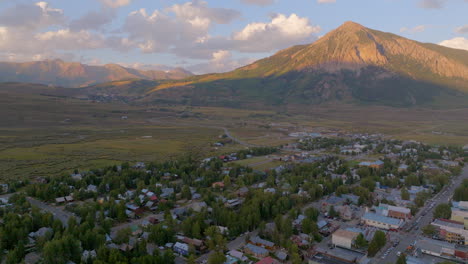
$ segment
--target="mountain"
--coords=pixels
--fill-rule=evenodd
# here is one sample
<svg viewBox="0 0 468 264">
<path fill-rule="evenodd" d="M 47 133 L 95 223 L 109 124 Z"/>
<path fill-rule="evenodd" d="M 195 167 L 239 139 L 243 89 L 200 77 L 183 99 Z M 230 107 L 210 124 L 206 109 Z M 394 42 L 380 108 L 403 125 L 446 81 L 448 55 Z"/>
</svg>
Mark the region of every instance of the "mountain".
<svg viewBox="0 0 468 264">
<path fill-rule="evenodd" d="M 79 87 L 114 81 L 134 79 L 156 80 L 163 79 L 181 79 L 192 75 L 191 73 L 180 68 L 177 68 L 166 71 L 146 70 L 139 70 L 125 67 L 115 64 L 108 64 L 101 66 L 94 66 L 73 62 L 66 62 L 58 60 L 52 60 L 29 62 L 22 63 L 0 62 L 0 82 L 14 82 L 33 83 L 69 87 Z"/>
<path fill-rule="evenodd" d="M 194 104 L 219 104 L 236 106 L 240 104 L 251 105 L 315 104 L 325 102 L 345 102 L 374 103 L 398 106 L 406 106 L 444 103 L 453 98 L 467 98 L 468 88 L 468 51 L 453 49 L 433 44 L 421 43 L 393 34 L 370 29 L 353 22 L 347 22 L 338 28 L 330 32 L 312 44 L 296 46 L 280 51 L 274 55 L 228 73 L 197 76 L 179 81 L 161 83 L 147 91 L 143 100 L 156 102 L 161 101 L 183 102 Z"/>
</svg>

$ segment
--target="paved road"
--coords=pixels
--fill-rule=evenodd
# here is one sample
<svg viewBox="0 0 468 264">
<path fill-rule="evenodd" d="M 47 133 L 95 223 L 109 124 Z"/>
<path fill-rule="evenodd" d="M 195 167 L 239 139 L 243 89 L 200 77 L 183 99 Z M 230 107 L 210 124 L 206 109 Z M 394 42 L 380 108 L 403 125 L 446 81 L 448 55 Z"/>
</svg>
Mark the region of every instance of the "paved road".
<svg viewBox="0 0 468 264">
<path fill-rule="evenodd" d="M 81 219 L 73 214 L 73 213 L 65 211 L 62 207 L 58 207 L 49 205 L 45 203 L 30 197 L 27 197 L 27 199 L 31 204 L 32 205 L 37 207 L 45 211 L 47 211 L 53 214 L 54 218 L 60 220 L 65 227 L 68 225 L 68 221 L 70 217 L 74 216 L 79 224 L 80 220 L 81 222 Z"/>
<path fill-rule="evenodd" d="M 224 134 L 229 138 L 235 142 L 241 145 L 249 147 L 253 147 L 258 146 L 248 143 L 244 142 L 233 136 L 232 135 L 226 127 L 222 127 L 220 128 L 224 130 Z M 217 127 L 215 128 L 219 128 L 221 127 Z"/>
<path fill-rule="evenodd" d="M 53 214 L 54 218 L 60 220 L 65 227 L 68 225 L 68 221 L 70 217 L 74 216 L 77 220 L 77 222 L 81 222 L 81 219 L 73 214 L 73 213 L 66 211 L 61 207 L 52 206 L 45 203 L 36 199 L 31 197 L 27 197 L 26 199 L 30 202 L 31 205 L 35 206 L 44 211 L 45 211 L 49 212 Z M 0 195 L 0 198 L 9 198 L 14 194 L 3 194 L 5 195 Z"/>
<path fill-rule="evenodd" d="M 407 222 L 403 228 L 403 230 L 397 233 L 392 232 L 390 236 L 400 240 L 400 244 L 395 248 L 391 252 L 383 261 L 380 257 L 387 248 L 391 246 L 389 242 L 386 248 L 382 249 L 372 262 L 373 263 L 396 263 L 397 257 L 396 253 L 399 251 L 403 253 L 410 244 L 422 237 L 422 233 L 421 228 L 431 223 L 433 219 L 433 209 L 439 204 L 449 202 L 453 195 L 455 189 L 461 184 L 464 179 L 468 179 L 468 166 L 464 167 L 461 175 L 451 179 L 450 183 L 446 186 L 436 195 L 427 202 L 424 207 L 420 209 L 418 213 L 414 216 L 412 220 Z M 415 224 L 414 223 L 418 223 L 408 231 L 406 230 L 411 227 Z"/>
</svg>

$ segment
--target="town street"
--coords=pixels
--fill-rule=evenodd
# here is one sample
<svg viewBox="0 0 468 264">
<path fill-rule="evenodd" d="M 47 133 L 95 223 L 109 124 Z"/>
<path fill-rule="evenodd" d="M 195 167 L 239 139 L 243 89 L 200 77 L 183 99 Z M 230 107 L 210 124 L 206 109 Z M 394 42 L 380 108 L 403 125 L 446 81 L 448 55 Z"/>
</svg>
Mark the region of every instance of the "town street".
<svg viewBox="0 0 468 264">
<path fill-rule="evenodd" d="M 397 233 L 392 233 L 391 237 L 398 238 L 400 242 L 398 246 L 392 250 L 388 256 L 384 259 L 384 263 L 396 263 L 397 258 L 397 252 L 404 252 L 408 246 L 409 246 L 415 241 L 419 239 L 422 235 L 421 229 L 432 222 L 433 218 L 433 209 L 439 204 L 449 202 L 456 188 L 461 184 L 464 179 L 468 179 L 468 166 L 465 166 L 460 176 L 451 179 L 450 183 L 442 189 L 439 193 L 429 200 L 426 203 L 412 219 L 406 223 L 402 230 Z M 381 263 L 382 261 L 381 256 L 388 248 L 392 246 L 391 243 L 387 243 L 387 246 L 381 250 L 373 260 L 372 263 Z"/>
<path fill-rule="evenodd" d="M 45 211 L 49 212 L 53 214 L 54 218 L 60 220 L 65 227 L 68 225 L 68 221 L 70 217 L 74 216 L 79 224 L 80 220 L 81 222 L 81 219 L 73 214 L 73 213 L 65 211 L 62 207 L 58 207 L 52 206 L 40 201 L 30 197 L 27 197 L 27 199 L 31 204 L 32 205 L 37 207 Z"/>
</svg>

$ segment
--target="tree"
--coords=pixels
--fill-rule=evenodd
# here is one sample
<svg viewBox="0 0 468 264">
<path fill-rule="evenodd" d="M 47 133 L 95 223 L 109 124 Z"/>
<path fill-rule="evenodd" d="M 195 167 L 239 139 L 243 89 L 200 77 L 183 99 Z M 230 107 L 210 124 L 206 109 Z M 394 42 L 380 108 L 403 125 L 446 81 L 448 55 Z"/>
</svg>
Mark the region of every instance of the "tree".
<svg viewBox="0 0 468 264">
<path fill-rule="evenodd" d="M 408 191 L 404 186 L 401 190 L 401 199 L 404 200 L 410 200 L 410 195 Z"/>
<path fill-rule="evenodd" d="M 358 248 L 363 248 L 368 246 L 368 241 L 367 241 L 362 233 L 359 233 L 359 234 L 356 239 L 355 243 Z"/>
<path fill-rule="evenodd" d="M 226 257 L 224 253 L 221 251 L 215 251 L 209 256 L 208 260 L 208 264 L 222 264 L 226 261 Z"/>
<path fill-rule="evenodd" d="M 369 245 L 368 250 L 368 255 L 372 257 L 386 244 L 386 236 L 384 232 L 379 230 L 377 231 L 376 231 L 372 240 Z"/>
<path fill-rule="evenodd" d="M 444 203 L 436 206 L 436 207 L 433 214 L 434 218 L 438 218 L 449 219 L 451 216 L 451 208 L 450 204 L 446 204 Z"/>
<path fill-rule="evenodd" d="M 193 199 L 192 198 L 192 196 L 190 188 L 188 185 L 184 185 L 182 189 L 181 194 L 182 198 L 189 200 Z"/>
<path fill-rule="evenodd" d="M 422 228 L 423 234 L 431 237 L 436 234 L 437 234 L 437 230 L 436 227 L 430 224 Z"/>
<path fill-rule="evenodd" d="M 396 264 L 405 264 L 407 263 L 406 259 L 406 255 L 404 254 L 400 254 L 400 255 L 397 260 Z"/>
</svg>

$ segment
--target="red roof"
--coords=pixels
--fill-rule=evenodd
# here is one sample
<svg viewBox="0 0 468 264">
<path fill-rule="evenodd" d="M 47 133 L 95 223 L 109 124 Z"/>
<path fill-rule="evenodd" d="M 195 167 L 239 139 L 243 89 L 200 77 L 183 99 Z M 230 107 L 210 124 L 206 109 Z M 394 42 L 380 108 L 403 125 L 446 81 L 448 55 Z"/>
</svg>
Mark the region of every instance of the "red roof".
<svg viewBox="0 0 468 264">
<path fill-rule="evenodd" d="M 279 264 L 279 262 L 271 257 L 267 257 L 263 259 L 256 263 L 257 264 Z"/>
<path fill-rule="evenodd" d="M 158 196 L 154 195 L 149 198 L 151 201 L 155 201 L 159 199 L 156 197 Z"/>
</svg>

